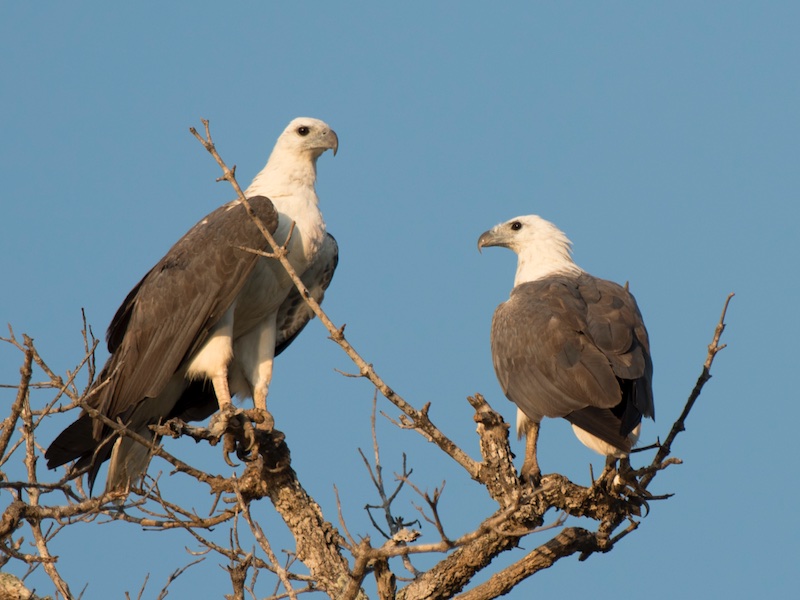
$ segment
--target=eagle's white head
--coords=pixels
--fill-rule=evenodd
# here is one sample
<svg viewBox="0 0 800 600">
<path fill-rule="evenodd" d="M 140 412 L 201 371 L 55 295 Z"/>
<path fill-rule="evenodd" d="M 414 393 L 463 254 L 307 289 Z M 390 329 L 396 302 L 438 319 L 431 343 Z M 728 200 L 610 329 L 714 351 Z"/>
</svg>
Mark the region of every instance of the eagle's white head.
<svg viewBox="0 0 800 600">
<path fill-rule="evenodd" d="M 321 120 L 308 117 L 300 117 L 292 120 L 277 140 L 273 153 L 300 155 L 306 155 L 315 160 L 328 149 L 332 150 L 335 156 L 338 149 L 338 137 L 331 127 Z"/>
<path fill-rule="evenodd" d="M 300 117 L 292 120 L 277 140 L 266 166 L 253 180 L 246 192 L 247 196 L 264 195 L 273 199 L 283 196 L 293 195 L 300 186 L 313 189 L 316 179 L 316 161 L 327 150 L 333 150 L 334 156 L 338 149 L 338 136 L 330 126 L 318 119 L 307 117 Z"/>
<path fill-rule="evenodd" d="M 485 247 L 500 246 L 513 250 L 518 256 L 518 266 L 514 285 L 536 280 L 556 273 L 580 273 L 581 269 L 571 259 L 571 243 L 564 233 L 552 223 L 536 215 L 518 216 L 496 226 L 482 234 L 477 242 L 479 250 Z"/>
</svg>

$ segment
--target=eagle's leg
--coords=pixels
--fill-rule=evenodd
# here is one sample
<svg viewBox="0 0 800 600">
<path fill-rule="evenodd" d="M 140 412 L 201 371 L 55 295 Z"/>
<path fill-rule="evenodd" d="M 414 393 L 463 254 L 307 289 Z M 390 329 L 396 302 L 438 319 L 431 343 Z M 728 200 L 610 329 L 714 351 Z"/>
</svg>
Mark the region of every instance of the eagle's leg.
<svg viewBox="0 0 800 600">
<path fill-rule="evenodd" d="M 215 435 L 221 436 L 227 429 L 229 420 L 235 413 L 235 408 L 232 403 L 231 395 L 228 382 L 228 377 L 227 368 L 223 371 L 214 374 L 210 377 L 219 406 L 219 412 L 211 419 L 210 428 Z"/>
<path fill-rule="evenodd" d="M 263 418 L 258 421 L 257 428 L 262 430 L 271 431 L 274 425 L 274 421 L 267 409 L 267 397 L 273 371 L 274 356 L 277 337 L 276 313 L 269 321 L 258 326 L 236 341 L 236 347 L 235 352 L 241 362 L 245 376 L 252 387 L 252 393 L 255 411 L 261 413 Z"/>
<path fill-rule="evenodd" d="M 274 421 L 267 409 L 267 397 L 273 369 L 274 356 L 260 366 L 254 387 L 253 394 L 254 406 L 256 410 L 261 412 L 265 417 L 264 421 L 256 425 L 260 429 L 271 430 L 274 425 Z"/>
<path fill-rule="evenodd" d="M 534 486 L 538 486 L 541 481 L 541 472 L 538 464 L 537 453 L 537 446 L 540 424 L 529 419 L 525 419 L 523 429 L 520 433 L 525 435 L 526 439 L 526 451 L 524 460 L 520 475 L 522 480 L 526 482 L 531 482 Z"/>
<path fill-rule="evenodd" d="M 219 412 L 213 416 L 209 425 L 210 431 L 220 439 L 224 436 L 223 447 L 223 456 L 226 463 L 230 466 L 237 466 L 229 459 L 229 454 L 236 451 L 239 456 L 237 437 L 231 430 L 242 430 L 240 437 L 248 438 L 247 432 L 242 419 L 232 401 L 228 378 L 228 371 L 225 369 L 211 376 L 211 380 L 219 406 Z"/>
<path fill-rule="evenodd" d="M 274 419 L 266 407 L 266 389 L 265 392 L 256 396 L 254 394 L 254 401 L 255 409 L 264 417 L 256 423 L 256 427 L 261 430 L 268 431 L 272 431 L 274 428 Z"/>
<path fill-rule="evenodd" d="M 229 466 L 237 466 L 229 459 L 229 454 L 236 449 L 235 437 L 230 433 L 231 429 L 241 429 L 241 418 L 232 402 L 232 397 L 229 384 L 227 367 L 222 366 L 207 375 L 211 381 L 220 410 L 212 417 L 209 426 L 209 431 L 219 439 L 224 437 L 223 448 L 223 455 L 226 462 Z"/>
<path fill-rule="evenodd" d="M 229 368 L 233 354 L 233 329 L 235 302 L 225 313 L 209 333 L 209 337 L 200 350 L 191 358 L 186 370 L 186 377 L 190 379 L 199 378 L 205 378 L 211 381 L 220 411 L 212 418 L 209 428 L 215 436 L 220 437 L 225 434 L 229 426 L 229 421 L 235 412 L 232 402 L 229 380 Z"/>
<path fill-rule="evenodd" d="M 596 481 L 603 484 L 608 488 L 612 486 L 617 475 L 617 471 L 616 467 L 617 461 L 617 457 L 613 456 L 606 456 L 606 460 L 603 472 L 602 472 Z"/>
<path fill-rule="evenodd" d="M 212 375 L 211 380 L 219 406 L 221 412 L 228 412 L 232 406 L 232 400 L 228 382 L 228 373 L 226 368 L 223 372 Z"/>
</svg>

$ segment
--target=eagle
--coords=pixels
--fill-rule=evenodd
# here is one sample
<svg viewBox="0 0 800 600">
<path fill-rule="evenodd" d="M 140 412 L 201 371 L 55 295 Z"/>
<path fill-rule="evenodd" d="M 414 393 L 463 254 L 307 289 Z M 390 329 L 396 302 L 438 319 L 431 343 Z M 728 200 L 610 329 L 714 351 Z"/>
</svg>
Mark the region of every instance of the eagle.
<svg viewBox="0 0 800 600">
<path fill-rule="evenodd" d="M 571 423 L 575 434 L 584 445 L 607 457 L 609 467 L 619 458 L 627 458 L 640 433 L 642 417 L 654 418 L 652 383 L 653 368 L 647 331 L 635 299 L 626 287 L 590 275 L 575 264 L 571 256 L 571 242 L 555 225 L 535 214 L 514 218 L 483 233 L 478 240 L 478 248 L 501 246 L 513 250 L 519 257 L 511 298 L 497 307 L 491 325 L 491 346 L 494 369 L 503 392 L 518 407 L 517 434 L 526 436 L 526 455 L 521 472 L 522 477 L 537 483 L 541 477 L 536 451 L 540 422 L 545 417 L 562 417 Z"/>
<path fill-rule="evenodd" d="M 110 356 L 87 396 L 89 406 L 143 436 L 157 441 L 149 426 L 175 417 L 187 420 L 201 420 L 231 407 L 232 397 L 252 397 L 256 408 L 265 411 L 274 360 L 315 316 L 276 257 L 262 257 L 248 250 L 273 251 L 240 200 L 234 200 L 211 212 L 186 233 L 129 293 L 113 317 L 105 336 Z M 338 136 L 330 126 L 318 119 L 303 117 L 292 120 L 277 140 L 267 163 L 244 193 L 252 210 L 274 237 L 276 243 L 287 248 L 289 261 L 313 298 L 321 302 L 338 262 L 338 244 L 326 229 L 315 188 L 317 159 L 327 150 L 338 151 Z M 146 472 L 150 449 L 116 433 L 85 411 L 51 443 L 45 454 L 50 469 L 77 459 L 75 469 L 88 468 L 90 491 L 103 461 L 110 460 L 105 491 L 126 490 Z"/>
</svg>

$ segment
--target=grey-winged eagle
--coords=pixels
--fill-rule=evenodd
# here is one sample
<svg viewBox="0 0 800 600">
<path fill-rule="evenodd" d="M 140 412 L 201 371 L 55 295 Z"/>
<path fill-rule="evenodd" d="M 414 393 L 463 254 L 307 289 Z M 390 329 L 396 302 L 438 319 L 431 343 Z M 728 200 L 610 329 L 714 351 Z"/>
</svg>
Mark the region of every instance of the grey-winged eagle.
<svg viewBox="0 0 800 600">
<path fill-rule="evenodd" d="M 167 419 L 201 420 L 230 405 L 232 396 L 252 397 L 256 408 L 265 411 L 274 358 L 291 343 L 313 316 L 278 259 L 257 256 L 240 248 L 272 250 L 238 199 L 211 212 L 186 233 L 129 293 L 111 321 L 106 337 L 110 356 L 88 397 L 88 405 L 151 440 L 154 436 L 148 426 Z M 321 301 L 338 262 L 337 241 L 327 232 L 315 188 L 317 159 L 327 150 L 338 151 L 338 135 L 323 121 L 306 117 L 294 119 L 279 136 L 267 163 L 245 192 L 251 207 L 280 245 L 288 241 L 288 259 L 313 297 Z M 88 467 L 90 489 L 103 462 L 110 459 L 106 490 L 124 489 L 143 475 L 149 458 L 149 448 L 115 433 L 85 412 L 56 438 L 45 453 L 50 469 L 77 459 L 76 468 Z"/>
<path fill-rule="evenodd" d="M 570 422 L 579 441 L 611 460 L 628 456 L 640 433 L 642 417 L 654 418 L 651 360 L 648 335 L 636 301 L 626 287 L 588 274 L 572 261 L 570 240 L 555 225 L 535 215 L 516 217 L 480 235 L 477 247 L 501 246 L 511 249 L 519 256 L 513 289 L 508 300 L 497 307 L 492 321 L 491 345 L 494 368 L 503 392 L 518 408 L 517 433 L 527 437 L 526 454 L 521 474 L 537 483 L 541 475 L 536 454 L 539 425 L 544 417 L 562 417 Z"/>
</svg>

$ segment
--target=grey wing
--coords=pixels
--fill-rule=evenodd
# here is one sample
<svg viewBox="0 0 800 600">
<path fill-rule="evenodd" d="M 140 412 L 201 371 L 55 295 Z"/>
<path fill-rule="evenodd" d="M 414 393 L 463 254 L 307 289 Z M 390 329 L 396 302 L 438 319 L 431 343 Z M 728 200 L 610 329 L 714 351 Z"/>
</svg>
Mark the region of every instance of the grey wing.
<svg viewBox="0 0 800 600">
<path fill-rule="evenodd" d="M 616 378 L 619 402 L 614 406 L 601 406 L 597 402 L 565 416 L 571 423 L 626 452 L 630 451 L 631 441 L 628 436 L 641 422 L 643 416 L 654 418 L 654 408 L 652 390 L 652 363 L 650 358 L 647 332 L 635 300 L 628 290 L 615 283 L 583 274 L 577 281 L 578 292 L 586 305 L 586 326 L 582 333 L 601 352 L 607 363 L 603 370 L 612 372 Z"/>
<path fill-rule="evenodd" d="M 314 313 L 294 286 L 280 307 L 277 316 L 277 326 L 278 332 L 275 351 L 275 357 L 285 350 L 294 340 L 313 317 Z M 338 263 L 338 245 L 334 237 L 327 232 L 322 247 L 314 261 L 308 267 L 300 278 L 311 296 L 319 303 L 323 302 L 325 290 L 329 287 Z"/>
<path fill-rule="evenodd" d="M 181 364 L 202 346 L 210 329 L 227 310 L 246 281 L 258 257 L 237 247 L 265 248 L 266 242 L 242 206 L 237 203 L 231 203 L 214 211 L 188 232 L 143 279 L 134 289 L 120 308 L 112 321 L 107 337 L 112 354 L 103 372 L 106 377 L 113 376 L 112 382 L 96 396 L 96 407 L 113 418 L 124 415 L 146 397 L 157 397 Z M 268 228 L 273 232 L 277 225 L 277 214 L 268 198 L 257 197 L 250 199 L 251 206 Z"/>
<path fill-rule="evenodd" d="M 651 386 L 652 368 L 646 331 L 634 299 L 624 288 L 613 283 L 584 274 L 579 277 L 555 276 L 518 286 L 512 292 L 511 298 L 497 309 L 493 323 L 492 345 L 496 371 L 506 394 L 533 421 L 545 417 L 563 417 L 592 434 L 625 451 L 631 449 L 627 434 L 640 422 L 643 415 L 652 417 L 654 412 Z"/>
<path fill-rule="evenodd" d="M 499 306 L 495 313 L 492 329 L 492 351 L 495 370 L 504 392 L 532 420 L 538 422 L 544 417 L 563 417 L 590 404 L 608 408 L 619 403 L 619 392 L 615 377 L 602 353 L 584 335 L 586 307 L 573 282 L 568 278 L 549 278 L 519 285 L 512 292 L 510 299 Z"/>
<path fill-rule="evenodd" d="M 581 278 L 579 288 L 587 303 L 587 333 L 598 348 L 604 353 L 619 382 L 624 402 L 632 413 L 623 418 L 623 429 L 629 431 L 640 421 L 642 416 L 654 418 L 654 402 L 652 390 L 653 367 L 650 352 L 649 336 L 635 298 L 627 289 L 613 282 L 588 276 Z M 627 425 L 632 420 L 636 421 L 629 429 Z"/>
<path fill-rule="evenodd" d="M 157 409 L 169 416 L 180 393 L 161 394 L 186 358 L 191 356 L 204 342 L 210 329 L 231 304 L 245 282 L 258 257 L 237 247 L 264 248 L 268 245 L 250 217 L 237 201 L 221 207 L 202 220 L 174 245 L 156 266 L 134 287 L 116 313 L 107 332 L 107 340 L 111 356 L 97 379 L 95 393 L 89 397 L 89 403 L 109 418 L 136 421 L 135 410 L 147 398 L 159 399 Z M 50 469 L 77 458 L 79 467 L 94 463 L 89 474 L 90 487 L 102 463 L 110 455 L 109 430 L 84 412 L 51 443 L 45 454 Z M 277 213 L 268 197 L 250 198 L 251 208 L 271 232 L 277 228 Z M 130 423 L 135 427 L 144 423 Z"/>
</svg>

